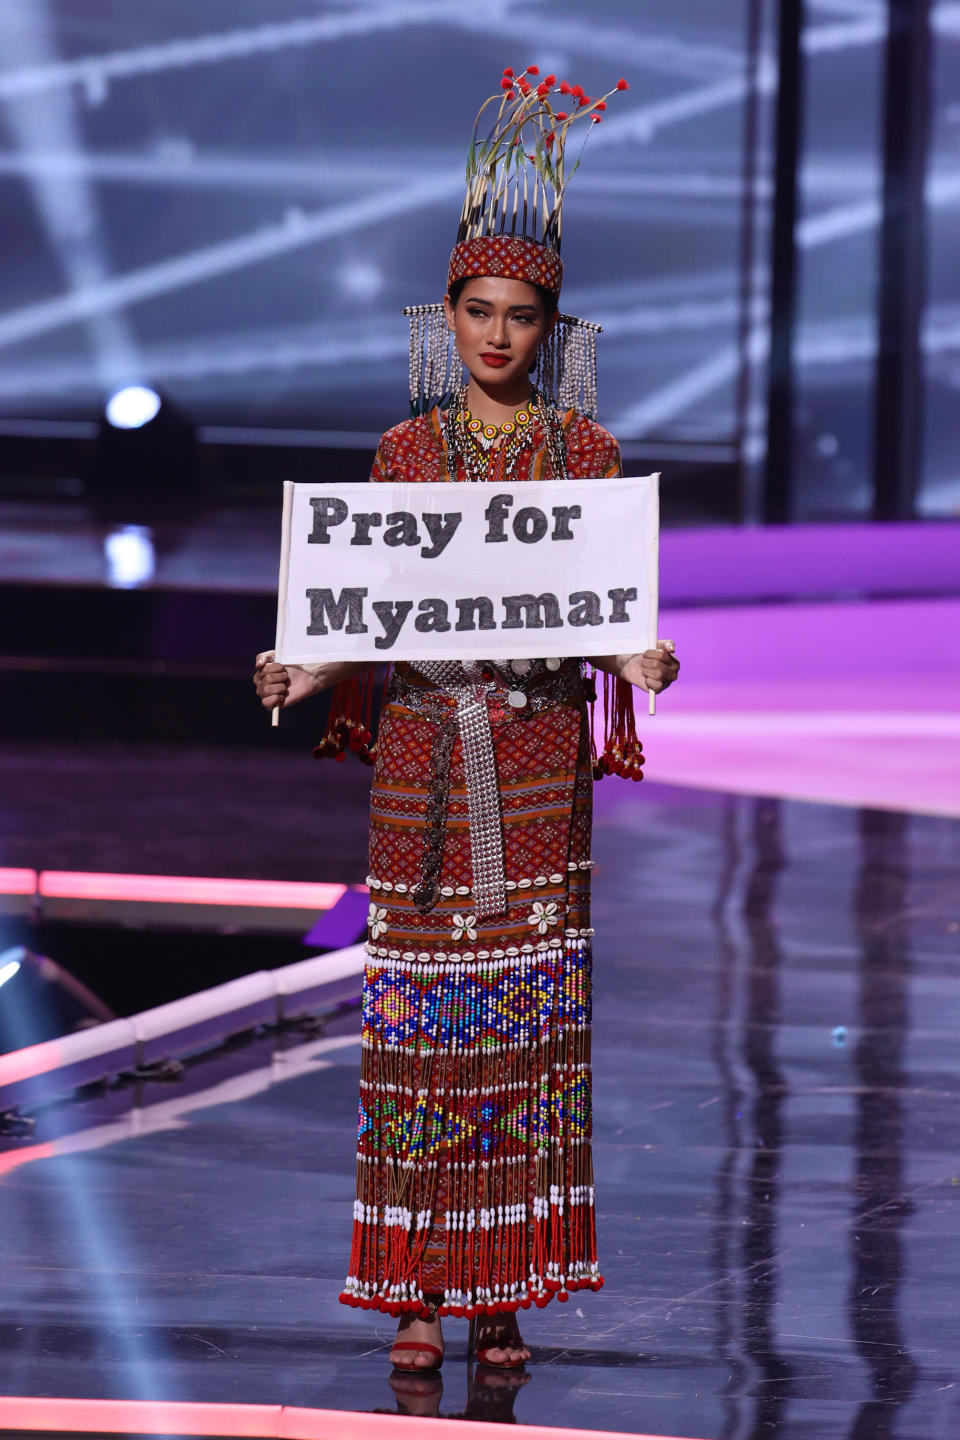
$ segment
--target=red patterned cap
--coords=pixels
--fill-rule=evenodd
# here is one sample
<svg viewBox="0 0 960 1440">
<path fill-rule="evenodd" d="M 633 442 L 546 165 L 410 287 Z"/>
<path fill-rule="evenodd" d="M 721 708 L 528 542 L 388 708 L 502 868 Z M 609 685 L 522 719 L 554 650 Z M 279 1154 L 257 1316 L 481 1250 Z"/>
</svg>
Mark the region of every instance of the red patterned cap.
<svg viewBox="0 0 960 1440">
<path fill-rule="evenodd" d="M 448 289 L 458 280 L 485 276 L 515 279 L 543 287 L 558 299 L 561 288 L 563 268 L 559 255 L 551 248 L 528 238 L 503 235 L 482 235 L 457 243 L 451 255 L 447 281 Z"/>
</svg>

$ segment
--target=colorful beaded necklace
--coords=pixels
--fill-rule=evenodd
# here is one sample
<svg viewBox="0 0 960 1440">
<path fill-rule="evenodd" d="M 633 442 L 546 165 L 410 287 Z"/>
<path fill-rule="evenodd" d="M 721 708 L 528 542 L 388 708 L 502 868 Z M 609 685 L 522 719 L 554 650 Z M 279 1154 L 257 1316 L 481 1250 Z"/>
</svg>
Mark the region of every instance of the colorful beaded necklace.
<svg viewBox="0 0 960 1440">
<path fill-rule="evenodd" d="M 457 423 L 483 450 L 488 450 L 498 443 L 516 434 L 518 438 L 532 422 L 537 407 L 535 401 L 531 400 L 511 418 L 498 425 L 485 423 L 473 415 L 468 408 L 460 408 L 456 414 Z"/>
<path fill-rule="evenodd" d="M 530 402 L 507 423 L 511 430 L 505 434 L 505 427 L 485 426 L 470 414 L 467 404 L 467 391 L 464 385 L 452 398 L 442 420 L 446 448 L 449 479 L 456 480 L 456 458 L 461 458 L 468 482 L 479 483 L 490 479 L 490 466 L 496 457 L 498 480 L 505 482 L 512 477 L 522 448 L 534 434 L 532 422 L 539 419 L 542 423 L 555 478 L 564 478 L 566 474 L 566 452 L 562 426 L 554 409 L 546 403 L 540 391 L 534 388 Z M 471 420 L 481 433 L 486 429 L 495 432 L 492 441 L 468 426 Z M 505 437 L 495 452 L 491 453 L 498 435 Z M 521 424 L 520 414 L 526 417 Z"/>
</svg>

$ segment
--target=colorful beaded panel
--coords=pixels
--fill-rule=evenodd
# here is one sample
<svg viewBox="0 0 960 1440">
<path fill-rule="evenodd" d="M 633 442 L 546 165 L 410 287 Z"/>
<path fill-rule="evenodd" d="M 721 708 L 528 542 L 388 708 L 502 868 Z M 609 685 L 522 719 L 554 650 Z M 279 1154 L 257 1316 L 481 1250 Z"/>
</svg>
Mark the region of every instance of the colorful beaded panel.
<svg viewBox="0 0 960 1440">
<path fill-rule="evenodd" d="M 361 1093 L 358 1129 L 358 1185 L 350 1273 L 341 1297 L 345 1303 L 389 1311 L 421 1310 L 430 1296 L 437 1297 L 441 1315 L 515 1309 L 601 1285 L 595 1245 L 590 1068 L 591 954 L 587 940 L 569 938 L 533 955 L 473 962 L 429 959 L 371 962 L 365 975 Z"/>
</svg>

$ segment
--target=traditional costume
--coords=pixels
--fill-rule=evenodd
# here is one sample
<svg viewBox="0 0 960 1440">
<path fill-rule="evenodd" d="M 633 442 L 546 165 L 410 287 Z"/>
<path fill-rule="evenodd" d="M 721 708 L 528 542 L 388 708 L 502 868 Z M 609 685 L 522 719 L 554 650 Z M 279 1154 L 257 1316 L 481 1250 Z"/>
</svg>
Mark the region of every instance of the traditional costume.
<svg viewBox="0 0 960 1440">
<path fill-rule="evenodd" d="M 463 1315 L 511 1310 L 603 1284 L 596 1257 L 591 1139 L 590 1025 L 591 1005 L 590 845 L 593 777 L 614 772 L 640 779 L 642 758 L 634 730 L 630 686 L 608 679 L 606 737 L 598 755 L 586 709 L 592 681 L 580 659 L 398 663 L 387 688 L 375 748 L 369 733 L 370 672 L 337 688 L 319 755 L 355 752 L 375 763 L 371 801 L 369 955 L 364 981 L 357 1187 L 350 1270 L 341 1301 L 398 1315 L 407 1310 Z M 411 307 L 411 418 L 383 435 L 371 480 L 478 482 L 600 477 L 621 473 L 617 442 L 595 422 L 594 327 L 562 315 L 540 354 L 537 383 L 529 404 L 504 426 L 485 426 L 469 414 L 441 306 Z M 447 279 L 506 275 L 560 293 L 562 266 L 559 254 L 566 136 L 575 119 L 598 120 L 606 104 L 550 77 L 540 84 L 505 71 L 496 119 L 491 133 L 471 145 L 464 207 Z M 550 96 L 570 95 L 570 115 L 554 108 Z"/>
</svg>

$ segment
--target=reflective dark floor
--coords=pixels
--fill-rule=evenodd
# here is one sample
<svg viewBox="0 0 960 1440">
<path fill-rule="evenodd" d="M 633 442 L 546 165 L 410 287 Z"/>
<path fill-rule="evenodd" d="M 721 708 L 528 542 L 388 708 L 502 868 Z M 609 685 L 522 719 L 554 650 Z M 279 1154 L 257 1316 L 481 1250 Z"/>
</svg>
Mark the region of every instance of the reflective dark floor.
<svg viewBox="0 0 960 1440">
<path fill-rule="evenodd" d="M 442 1392 L 397 1398 L 388 1381 L 389 1322 L 337 1306 L 350 1229 L 358 1052 L 355 1015 L 342 1016 L 321 1036 L 268 1037 L 193 1065 L 181 1086 L 109 1091 L 41 1114 L 36 1136 L 0 1153 L 0 1388 L 7 1393 L 135 1396 L 485 1415 L 527 1422 L 722 1440 L 953 1439 L 960 1434 L 960 1047 L 960 822 L 603 782 L 597 797 L 595 1113 L 604 1291 L 523 1318 L 535 1354 L 527 1384 L 503 1391 L 468 1383 L 463 1322 L 450 1326 Z"/>
</svg>

